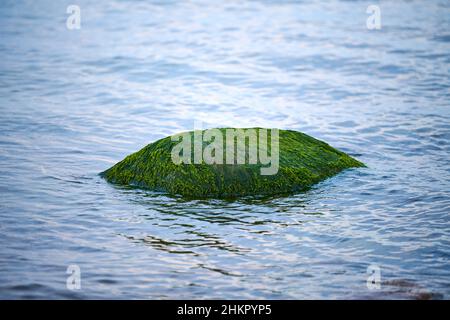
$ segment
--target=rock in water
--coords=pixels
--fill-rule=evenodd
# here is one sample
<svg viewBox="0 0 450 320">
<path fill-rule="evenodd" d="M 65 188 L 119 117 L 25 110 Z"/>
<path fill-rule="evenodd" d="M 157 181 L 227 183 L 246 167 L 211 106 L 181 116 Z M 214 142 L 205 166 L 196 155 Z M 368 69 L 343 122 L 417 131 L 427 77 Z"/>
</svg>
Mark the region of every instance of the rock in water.
<svg viewBox="0 0 450 320">
<path fill-rule="evenodd" d="M 299 192 L 347 168 L 364 166 L 364 164 L 321 141 L 300 132 L 285 130 L 256 128 L 244 129 L 222 128 L 187 132 L 161 139 L 148 145 L 139 151 L 130 155 L 112 167 L 99 174 L 111 183 L 134 186 L 192 198 L 229 198 L 254 195 L 274 195 Z M 247 134 L 240 142 L 232 133 Z M 251 147 L 257 143 L 257 157 Z M 244 156 L 239 159 L 239 151 L 245 151 Z M 180 163 L 180 158 L 185 161 Z M 227 133 L 231 132 L 230 138 Z"/>
</svg>

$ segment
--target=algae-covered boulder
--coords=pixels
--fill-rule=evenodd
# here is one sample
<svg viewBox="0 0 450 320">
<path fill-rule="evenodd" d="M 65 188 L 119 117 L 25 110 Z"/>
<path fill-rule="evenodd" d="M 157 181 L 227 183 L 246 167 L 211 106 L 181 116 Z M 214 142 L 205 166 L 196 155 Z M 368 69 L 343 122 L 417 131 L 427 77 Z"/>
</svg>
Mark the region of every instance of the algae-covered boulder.
<svg viewBox="0 0 450 320">
<path fill-rule="evenodd" d="M 272 195 L 298 192 L 307 189 L 316 183 L 334 175 L 347 168 L 365 166 L 360 162 L 321 141 L 300 132 L 286 130 L 255 128 L 241 129 L 221 128 L 186 132 L 164 138 L 150 144 L 139 151 L 130 155 L 112 167 L 99 174 L 111 183 L 134 186 L 193 198 L 227 198 L 254 195 Z"/>
</svg>

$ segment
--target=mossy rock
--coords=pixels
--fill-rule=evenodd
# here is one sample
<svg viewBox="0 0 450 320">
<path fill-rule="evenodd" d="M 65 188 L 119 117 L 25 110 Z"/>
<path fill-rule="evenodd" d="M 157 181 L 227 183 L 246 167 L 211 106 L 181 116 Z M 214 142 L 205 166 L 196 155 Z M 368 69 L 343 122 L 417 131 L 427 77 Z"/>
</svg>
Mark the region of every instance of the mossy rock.
<svg viewBox="0 0 450 320">
<path fill-rule="evenodd" d="M 276 174 L 270 175 L 261 175 L 261 168 L 268 167 L 259 163 L 250 165 L 247 160 L 244 164 L 208 164 L 203 161 L 199 164 L 189 163 L 176 164 L 172 161 L 171 150 L 180 142 L 172 140 L 170 136 L 159 140 L 148 145 L 139 151 L 130 155 L 112 167 L 99 174 L 111 183 L 138 187 L 193 198 L 231 198 L 255 195 L 279 195 L 300 192 L 323 180 L 336 174 L 345 169 L 355 167 L 363 167 L 364 164 L 323 142 L 300 132 L 289 130 L 279 130 L 279 168 Z M 223 142 L 223 152 L 224 158 L 227 144 L 224 137 Z M 194 131 L 183 133 L 189 135 L 194 142 Z M 271 140 L 267 138 L 269 154 L 271 153 Z M 219 128 L 225 137 L 225 130 L 230 128 Z M 258 132 L 263 128 L 252 128 Z M 203 147 L 209 143 L 203 141 Z M 206 131 L 195 131 L 202 134 Z M 245 142 L 248 148 L 248 138 Z"/>
</svg>

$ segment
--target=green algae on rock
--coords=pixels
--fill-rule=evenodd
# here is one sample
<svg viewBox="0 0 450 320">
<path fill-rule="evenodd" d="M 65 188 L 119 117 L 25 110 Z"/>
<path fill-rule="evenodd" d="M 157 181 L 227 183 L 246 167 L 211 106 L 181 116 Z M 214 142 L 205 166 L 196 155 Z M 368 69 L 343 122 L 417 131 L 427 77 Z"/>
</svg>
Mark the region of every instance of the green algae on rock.
<svg viewBox="0 0 450 320">
<path fill-rule="evenodd" d="M 226 132 L 235 130 L 241 133 L 256 132 L 261 146 L 263 133 L 271 130 L 260 128 L 239 129 L 227 128 L 220 128 L 187 132 L 161 139 L 148 145 L 139 151 L 130 155 L 112 167 L 99 174 L 111 183 L 134 186 L 161 192 L 193 198 L 230 198 L 254 195 L 273 195 L 300 192 L 307 189 L 313 185 L 348 168 L 365 166 L 361 162 L 319 140 L 297 131 L 275 129 L 278 137 L 276 145 L 272 138 L 276 135 L 271 134 L 272 140 L 267 139 L 266 154 L 273 154 L 276 146 L 278 165 L 276 173 L 267 175 L 261 174 L 267 164 L 256 163 L 249 158 L 250 135 L 243 136 L 244 150 L 249 151 L 245 156 L 244 162 L 234 161 L 230 162 L 224 158 L 228 147 L 239 151 L 239 138 L 232 137 L 232 140 L 218 138 L 217 133 L 222 133 L 226 137 Z M 221 158 L 214 163 L 198 157 L 191 150 L 198 151 L 196 145 L 198 136 L 203 138 L 200 142 L 200 146 L 203 150 L 213 143 L 219 142 L 224 150 L 215 150 L 211 153 Z M 181 144 L 172 137 L 188 137 L 189 153 L 182 163 L 173 162 L 172 151 Z M 215 130 L 216 135 L 214 140 L 210 136 L 205 142 L 203 137 L 211 130 Z"/>
</svg>

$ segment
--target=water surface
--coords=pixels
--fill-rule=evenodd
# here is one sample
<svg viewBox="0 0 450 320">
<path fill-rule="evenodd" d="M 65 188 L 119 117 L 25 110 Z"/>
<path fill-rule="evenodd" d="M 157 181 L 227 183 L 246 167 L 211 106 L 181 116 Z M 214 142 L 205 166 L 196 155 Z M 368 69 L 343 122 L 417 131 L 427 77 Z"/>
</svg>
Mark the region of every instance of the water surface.
<svg viewBox="0 0 450 320">
<path fill-rule="evenodd" d="M 81 9 L 81 30 L 66 29 L 66 7 L 74 1 L 1 1 L 0 9 L 0 298 L 151 298 L 304 299 L 317 298 L 450 298 L 450 191 L 450 5 L 448 1 L 381 1 L 382 30 L 367 30 L 367 1 L 298 2 L 294 1 L 162 1 L 149 2 L 113 1 L 76 1 Z M 347 170 L 304 193 L 281 198 L 190 201 L 142 190 L 109 185 L 97 174 L 152 141 L 183 130 L 191 130 L 198 119 L 204 122 L 204 127 L 257 126 L 299 130 L 327 142 L 366 163 L 368 168 Z M 66 288 L 67 266 L 75 264 L 81 268 L 81 290 L 71 291 Z M 381 290 L 369 290 L 366 284 L 369 265 L 381 268 Z"/>
</svg>

